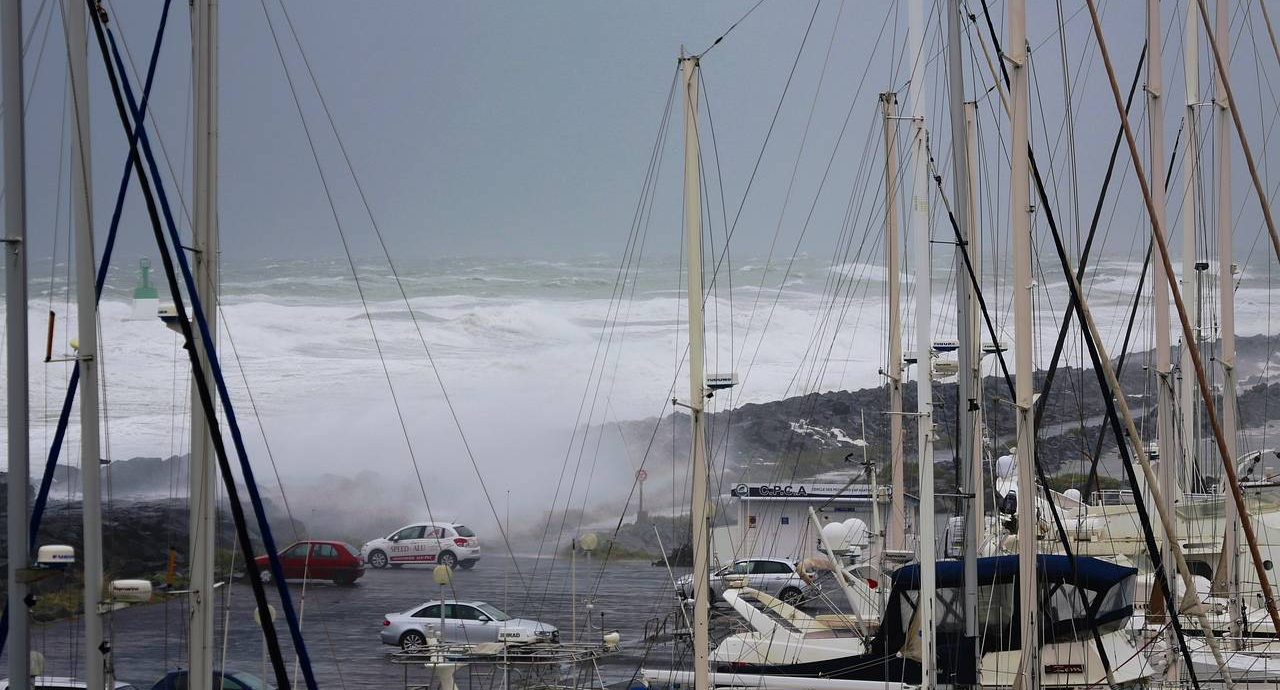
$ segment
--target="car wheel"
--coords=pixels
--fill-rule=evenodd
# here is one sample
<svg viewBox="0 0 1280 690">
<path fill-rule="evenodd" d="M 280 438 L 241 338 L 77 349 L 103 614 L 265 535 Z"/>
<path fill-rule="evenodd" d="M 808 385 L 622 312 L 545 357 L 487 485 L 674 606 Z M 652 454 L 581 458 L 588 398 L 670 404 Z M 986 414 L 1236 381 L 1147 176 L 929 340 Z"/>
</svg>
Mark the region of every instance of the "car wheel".
<svg viewBox="0 0 1280 690">
<path fill-rule="evenodd" d="M 461 561 L 458 565 L 465 570 L 471 570 L 476 566 L 477 562 L 473 560 L 467 561 Z"/>
<path fill-rule="evenodd" d="M 350 586 L 354 584 L 357 578 L 352 574 L 348 573 L 338 575 L 333 578 L 334 584 L 341 586 Z"/>
<path fill-rule="evenodd" d="M 451 569 L 455 569 L 458 564 L 458 558 L 451 552 L 442 552 L 438 557 L 437 562 L 450 568 Z"/>
<path fill-rule="evenodd" d="M 379 550 L 375 550 L 370 553 L 368 560 L 369 565 L 377 569 L 383 569 L 389 566 L 389 560 L 385 552 Z"/>
<path fill-rule="evenodd" d="M 411 630 L 404 633 L 400 638 L 400 645 L 403 650 L 412 650 L 410 649 L 425 647 L 427 641 L 424 634 L 415 630 Z"/>
<path fill-rule="evenodd" d="M 797 588 L 791 587 L 786 588 L 780 593 L 779 598 L 784 602 L 794 607 L 798 607 L 803 598 L 803 592 Z"/>
</svg>

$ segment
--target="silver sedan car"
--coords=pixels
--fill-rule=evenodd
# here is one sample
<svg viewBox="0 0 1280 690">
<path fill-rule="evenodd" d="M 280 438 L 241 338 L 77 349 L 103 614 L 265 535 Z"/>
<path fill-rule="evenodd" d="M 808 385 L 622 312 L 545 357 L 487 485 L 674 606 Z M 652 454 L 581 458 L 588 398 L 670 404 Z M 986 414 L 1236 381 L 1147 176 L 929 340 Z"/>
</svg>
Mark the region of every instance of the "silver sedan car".
<svg viewBox="0 0 1280 690">
<path fill-rule="evenodd" d="M 801 603 L 811 595 L 813 586 L 806 583 L 797 573 L 795 565 L 789 560 L 778 558 L 750 558 L 740 560 L 716 570 L 710 577 L 710 598 L 713 603 L 719 602 L 724 591 L 735 581 L 794 605 Z M 681 595 L 686 599 L 693 598 L 693 580 L 690 574 L 677 579 L 677 586 Z"/>
<path fill-rule="evenodd" d="M 481 601 L 436 601 L 424 603 L 402 612 L 386 614 L 382 622 L 380 637 L 383 644 L 409 649 L 426 645 L 441 625 L 441 606 L 443 605 L 444 643 L 506 642 L 512 644 L 558 641 L 558 630 L 554 627 L 537 621 L 511 617 L 499 609 Z"/>
</svg>

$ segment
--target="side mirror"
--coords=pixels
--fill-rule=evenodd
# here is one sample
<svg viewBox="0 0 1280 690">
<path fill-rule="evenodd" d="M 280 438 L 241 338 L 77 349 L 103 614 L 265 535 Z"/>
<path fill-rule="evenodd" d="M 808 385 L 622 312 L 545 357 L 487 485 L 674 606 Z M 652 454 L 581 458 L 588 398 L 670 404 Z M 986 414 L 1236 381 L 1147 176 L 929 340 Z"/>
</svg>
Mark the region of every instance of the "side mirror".
<svg viewBox="0 0 1280 690">
<path fill-rule="evenodd" d="M 491 621 L 491 619 L 487 616 L 482 614 L 478 616 L 478 620 L 483 623 L 486 623 Z"/>
</svg>

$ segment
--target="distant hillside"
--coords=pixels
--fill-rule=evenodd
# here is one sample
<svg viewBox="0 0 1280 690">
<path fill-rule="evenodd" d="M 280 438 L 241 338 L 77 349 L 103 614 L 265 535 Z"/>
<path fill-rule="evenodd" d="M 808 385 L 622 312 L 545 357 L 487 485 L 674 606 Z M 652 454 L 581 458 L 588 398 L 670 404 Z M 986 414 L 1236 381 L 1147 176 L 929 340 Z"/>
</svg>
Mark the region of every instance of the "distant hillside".
<svg viewBox="0 0 1280 690">
<path fill-rule="evenodd" d="M 844 457 L 856 449 L 852 441 L 863 436 L 862 424 L 865 419 L 869 456 L 883 465 L 887 462 L 887 387 L 849 391 L 834 391 L 793 397 L 774 402 L 745 404 L 736 409 L 708 414 L 708 430 L 718 471 L 723 469 L 724 482 L 807 479 L 832 469 L 847 468 Z M 1105 407 L 1094 370 L 1064 367 L 1057 372 L 1048 397 L 1037 440 L 1039 453 L 1050 474 L 1076 470 L 1093 455 L 1100 435 L 1104 457 L 1115 453 L 1115 438 L 1109 433 L 1102 435 Z M 1243 379 L 1237 398 L 1242 428 L 1257 427 L 1270 420 L 1280 420 L 1280 343 L 1275 336 L 1250 336 L 1237 339 L 1238 367 Z M 670 469 L 673 462 L 683 467 L 689 442 L 689 416 L 680 411 L 663 418 L 619 423 L 622 434 L 630 448 L 646 448 L 654 438 L 645 466 Z M 1121 372 L 1121 383 L 1140 429 L 1150 437 L 1156 426 L 1143 420 L 1154 405 L 1154 378 L 1151 351 L 1129 355 Z M 997 455 L 1011 447 L 1016 423 L 1010 394 L 1003 377 L 988 376 L 984 382 L 983 412 Z M 934 384 L 936 461 L 949 463 L 956 433 L 956 385 L 953 379 Z M 909 418 L 904 425 L 908 464 L 916 451 L 915 425 Z M 915 384 L 909 381 L 904 389 L 904 409 L 915 410 Z M 1036 390 L 1044 390 L 1046 373 L 1036 372 Z M 954 482 L 947 472 L 938 471 L 938 482 Z M 988 358 L 988 370 L 997 369 Z"/>
</svg>

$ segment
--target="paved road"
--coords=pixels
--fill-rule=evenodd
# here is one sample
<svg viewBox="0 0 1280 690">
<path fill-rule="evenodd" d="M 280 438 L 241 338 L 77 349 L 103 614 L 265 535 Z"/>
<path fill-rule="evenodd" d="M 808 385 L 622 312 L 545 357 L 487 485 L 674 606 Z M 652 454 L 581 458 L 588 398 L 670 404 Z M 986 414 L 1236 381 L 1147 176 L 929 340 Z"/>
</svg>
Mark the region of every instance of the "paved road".
<svg viewBox="0 0 1280 690">
<path fill-rule="evenodd" d="M 403 610 L 439 595 L 429 567 L 412 567 L 368 572 L 354 587 L 340 587 L 327 583 L 293 583 L 292 593 L 302 612 L 307 646 L 322 688 L 403 687 L 406 668 L 388 661 L 392 648 L 379 644 L 378 633 L 384 613 Z M 602 570 L 596 565 L 589 570 L 581 558 L 577 564 L 578 620 L 586 621 L 585 593 L 598 581 L 592 617 L 593 631 L 588 634 L 579 623 L 580 639 L 598 638 L 602 618 L 605 629 L 617 629 L 623 637 L 623 651 L 600 668 L 606 682 L 628 679 L 644 652 L 642 639 L 645 623 L 674 609 L 674 600 L 666 570 L 643 562 L 613 562 Z M 453 597 L 484 600 L 516 616 L 532 618 L 558 626 L 564 640 L 573 639 L 570 563 L 487 558 L 472 571 L 456 570 Z M 108 618 L 118 677 L 146 688 L 168 670 L 184 667 L 185 639 L 182 602 L 177 600 L 117 611 Z M 252 619 L 253 596 L 247 584 L 235 583 L 220 590 L 218 640 L 225 639 L 225 668 L 262 673 L 262 641 Z M 36 627 L 32 646 L 47 656 L 47 674 L 82 676 L 82 634 L 77 620 Z M 672 647 L 655 648 L 650 663 L 670 663 Z M 282 619 L 278 625 L 290 662 L 294 657 Z M 425 681 L 427 672 L 416 668 L 410 671 L 412 680 Z"/>
</svg>

